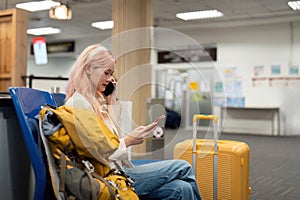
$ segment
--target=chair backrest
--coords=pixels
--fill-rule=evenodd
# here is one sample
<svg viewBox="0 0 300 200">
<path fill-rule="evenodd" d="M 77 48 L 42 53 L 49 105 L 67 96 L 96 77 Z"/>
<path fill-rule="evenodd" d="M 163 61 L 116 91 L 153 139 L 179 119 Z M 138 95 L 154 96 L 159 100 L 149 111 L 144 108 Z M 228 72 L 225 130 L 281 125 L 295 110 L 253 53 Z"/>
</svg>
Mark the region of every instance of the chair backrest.
<svg viewBox="0 0 300 200">
<path fill-rule="evenodd" d="M 52 93 L 53 96 L 57 106 L 59 106 L 64 105 L 64 101 L 66 96 L 64 93 Z"/>
<path fill-rule="evenodd" d="M 24 141 L 33 169 L 35 177 L 35 182 L 34 199 L 37 200 L 44 199 L 46 187 L 46 175 L 47 165 L 45 162 L 45 157 L 42 145 L 41 144 L 37 122 L 34 117 L 39 114 L 39 112 L 44 105 L 48 104 L 54 106 L 60 106 L 60 101 L 54 98 L 55 95 L 48 92 L 29 88 L 21 87 L 10 87 L 9 90 L 17 115 L 19 123 L 21 128 Z M 58 94 L 60 100 L 63 98 L 63 94 Z"/>
</svg>

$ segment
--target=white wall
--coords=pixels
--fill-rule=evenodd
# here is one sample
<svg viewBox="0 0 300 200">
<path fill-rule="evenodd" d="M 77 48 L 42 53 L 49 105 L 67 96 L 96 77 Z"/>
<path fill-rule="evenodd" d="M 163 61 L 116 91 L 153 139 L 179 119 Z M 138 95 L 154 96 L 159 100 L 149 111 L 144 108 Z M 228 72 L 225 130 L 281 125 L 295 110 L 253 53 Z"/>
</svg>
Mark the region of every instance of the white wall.
<svg viewBox="0 0 300 200">
<path fill-rule="evenodd" d="M 193 30 L 189 30 L 181 31 L 193 38 L 202 44 L 215 43 L 218 49 L 218 60 L 216 63 L 217 68 L 221 70 L 226 67 L 236 67 L 238 75 L 242 78 L 244 95 L 246 99 L 246 106 L 263 107 L 279 106 L 282 112 L 281 123 L 281 134 L 300 134 L 300 128 L 297 124 L 297 121 L 300 120 L 300 113 L 298 110 L 299 104 L 296 99 L 300 98 L 299 88 L 300 84 L 300 80 L 296 81 L 289 81 L 287 86 L 285 81 L 273 81 L 271 87 L 268 81 L 259 81 L 254 87 L 252 81 L 254 65 L 264 65 L 266 69 L 265 76 L 270 76 L 269 68 L 273 64 L 279 64 L 282 68 L 282 75 L 288 75 L 289 64 L 300 66 L 300 22 L 294 22 L 291 29 L 291 23 L 283 23 L 264 25 L 223 28 L 212 28 Z"/>
</svg>

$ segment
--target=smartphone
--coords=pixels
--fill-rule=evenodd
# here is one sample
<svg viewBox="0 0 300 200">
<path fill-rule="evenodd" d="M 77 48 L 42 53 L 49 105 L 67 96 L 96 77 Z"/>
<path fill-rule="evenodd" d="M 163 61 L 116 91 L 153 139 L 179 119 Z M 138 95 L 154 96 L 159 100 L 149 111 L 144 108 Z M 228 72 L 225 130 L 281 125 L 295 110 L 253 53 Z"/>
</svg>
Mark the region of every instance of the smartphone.
<svg viewBox="0 0 300 200">
<path fill-rule="evenodd" d="M 113 83 L 111 81 L 106 87 L 103 93 L 105 96 L 110 96 L 108 95 L 112 94 L 113 90 L 114 92 L 115 87 Z"/>
<path fill-rule="evenodd" d="M 158 122 L 159 123 L 155 130 L 154 130 L 152 134 L 153 138 L 163 138 L 164 136 L 164 129 L 162 125 L 159 125 L 162 120 L 165 119 L 165 115 L 162 115 L 160 116 L 154 120 L 154 122 Z"/>
</svg>

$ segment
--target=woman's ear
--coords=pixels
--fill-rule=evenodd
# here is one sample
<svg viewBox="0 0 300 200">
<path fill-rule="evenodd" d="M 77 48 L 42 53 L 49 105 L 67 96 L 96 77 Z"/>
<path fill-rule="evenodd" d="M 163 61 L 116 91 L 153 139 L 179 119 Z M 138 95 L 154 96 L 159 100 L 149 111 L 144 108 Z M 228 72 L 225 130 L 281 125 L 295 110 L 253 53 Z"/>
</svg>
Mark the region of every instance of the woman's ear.
<svg viewBox="0 0 300 200">
<path fill-rule="evenodd" d="M 89 65 L 88 64 L 85 68 L 86 73 L 89 75 L 91 74 L 91 66 Z"/>
</svg>

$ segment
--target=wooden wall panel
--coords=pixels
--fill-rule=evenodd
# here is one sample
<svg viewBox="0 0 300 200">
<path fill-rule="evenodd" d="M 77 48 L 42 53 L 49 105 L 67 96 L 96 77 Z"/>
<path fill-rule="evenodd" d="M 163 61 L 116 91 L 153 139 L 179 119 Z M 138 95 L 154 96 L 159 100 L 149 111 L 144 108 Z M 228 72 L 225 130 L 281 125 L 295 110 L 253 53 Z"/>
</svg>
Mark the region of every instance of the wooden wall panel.
<svg viewBox="0 0 300 200">
<path fill-rule="evenodd" d="M 22 10 L 18 9 L 9 9 L 7 10 L 0 11 L 0 91 L 4 91 L 6 92 L 9 86 L 26 86 L 26 80 L 21 77 L 26 75 L 27 59 L 27 32 L 26 34 L 27 26 L 27 11 Z"/>
</svg>

